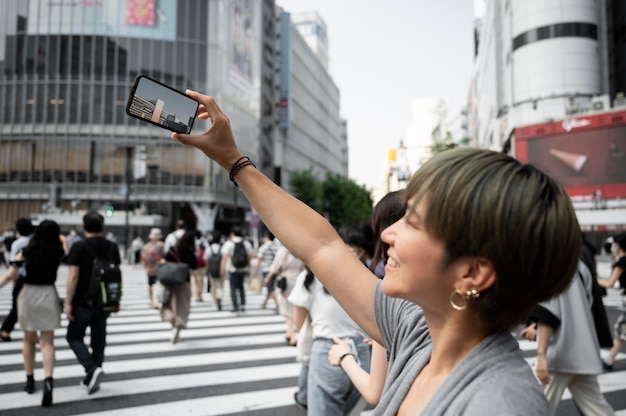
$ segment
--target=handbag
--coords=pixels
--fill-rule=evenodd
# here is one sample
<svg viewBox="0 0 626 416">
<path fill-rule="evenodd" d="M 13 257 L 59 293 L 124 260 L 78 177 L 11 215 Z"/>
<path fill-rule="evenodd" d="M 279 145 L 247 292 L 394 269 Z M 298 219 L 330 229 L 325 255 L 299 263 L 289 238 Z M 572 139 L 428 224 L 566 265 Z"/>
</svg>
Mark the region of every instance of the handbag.
<svg viewBox="0 0 626 416">
<path fill-rule="evenodd" d="M 158 266 L 157 273 L 157 280 L 162 284 L 166 286 L 171 286 L 190 282 L 189 273 L 189 266 L 185 263 L 181 263 L 176 249 L 171 251 L 177 257 L 178 263 L 170 262 L 163 263 Z"/>
<path fill-rule="evenodd" d="M 168 262 L 160 265 L 157 270 L 157 280 L 162 284 L 166 286 L 171 286 L 190 282 L 189 281 L 189 266 L 184 263 L 174 263 Z"/>
<path fill-rule="evenodd" d="M 285 276 L 279 276 L 276 282 L 276 286 L 283 291 L 285 291 L 287 287 L 287 280 Z"/>
<path fill-rule="evenodd" d="M 261 279 L 257 278 L 249 278 L 248 283 L 248 290 L 253 293 L 261 293 L 262 289 L 262 283 Z"/>
</svg>

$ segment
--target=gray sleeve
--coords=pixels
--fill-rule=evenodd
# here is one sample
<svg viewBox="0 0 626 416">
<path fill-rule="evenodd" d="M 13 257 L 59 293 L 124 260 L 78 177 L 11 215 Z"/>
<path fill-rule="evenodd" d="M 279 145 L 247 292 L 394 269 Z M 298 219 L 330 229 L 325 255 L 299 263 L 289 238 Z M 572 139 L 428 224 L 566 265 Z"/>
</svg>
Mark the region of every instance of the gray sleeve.
<svg viewBox="0 0 626 416">
<path fill-rule="evenodd" d="M 384 347 L 389 351 L 390 347 L 392 344 L 392 334 L 396 333 L 396 329 L 397 329 L 392 320 L 388 319 L 391 313 L 388 297 L 382 293 L 382 280 L 379 280 L 375 289 L 374 304 L 374 309 L 376 322 Z"/>
</svg>

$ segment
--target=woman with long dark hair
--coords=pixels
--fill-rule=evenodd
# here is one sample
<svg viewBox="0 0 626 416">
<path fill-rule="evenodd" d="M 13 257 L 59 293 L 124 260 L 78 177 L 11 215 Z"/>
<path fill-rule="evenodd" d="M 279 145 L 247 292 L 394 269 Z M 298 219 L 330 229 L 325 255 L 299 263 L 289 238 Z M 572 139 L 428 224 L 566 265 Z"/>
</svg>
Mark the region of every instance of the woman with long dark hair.
<svg viewBox="0 0 626 416">
<path fill-rule="evenodd" d="M 34 373 L 36 345 L 39 342 L 42 358 L 45 378 L 42 402 L 42 406 L 47 407 L 52 405 L 53 375 L 53 370 L 55 358 L 54 343 L 54 329 L 61 327 L 60 320 L 61 307 L 59 297 L 55 285 L 57 274 L 57 270 L 63 257 L 67 254 L 64 248 L 63 239 L 57 222 L 45 220 L 39 224 L 23 254 L 26 275 L 24 279 L 24 286 L 18 297 L 18 319 L 24 334 L 23 350 L 24 366 L 27 378 L 25 389 L 30 395 L 35 389 Z"/>
</svg>

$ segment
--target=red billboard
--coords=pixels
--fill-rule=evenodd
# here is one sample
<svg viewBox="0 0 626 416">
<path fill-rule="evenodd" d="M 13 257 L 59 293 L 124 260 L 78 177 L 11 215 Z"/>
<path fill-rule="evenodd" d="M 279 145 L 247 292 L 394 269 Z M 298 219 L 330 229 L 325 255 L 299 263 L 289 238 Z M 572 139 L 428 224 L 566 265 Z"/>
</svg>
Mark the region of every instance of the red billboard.
<svg viewBox="0 0 626 416">
<path fill-rule="evenodd" d="M 575 199 L 589 198 L 599 194 L 604 199 L 626 198 L 626 110 L 571 118 L 559 121 L 516 128 L 514 132 L 514 154 L 517 159 L 525 163 L 530 163 L 543 171 L 564 186 L 570 196 Z"/>
</svg>

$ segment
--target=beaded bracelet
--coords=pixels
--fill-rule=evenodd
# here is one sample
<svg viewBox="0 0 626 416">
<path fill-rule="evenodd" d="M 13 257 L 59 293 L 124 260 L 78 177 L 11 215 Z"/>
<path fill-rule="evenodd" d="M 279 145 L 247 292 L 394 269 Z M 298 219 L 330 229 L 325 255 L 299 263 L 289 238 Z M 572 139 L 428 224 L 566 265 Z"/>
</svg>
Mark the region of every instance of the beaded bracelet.
<svg viewBox="0 0 626 416">
<path fill-rule="evenodd" d="M 356 355 L 352 352 L 347 352 L 340 355 L 340 357 L 338 359 L 337 366 L 341 368 L 342 361 L 343 361 L 345 357 L 350 356 L 354 357 L 356 360 Z"/>
<path fill-rule="evenodd" d="M 234 177 L 238 172 L 240 170 L 246 166 L 250 166 L 250 165 L 256 168 L 256 167 L 250 159 L 250 158 L 246 156 L 242 156 L 234 163 L 231 169 L 229 174 L 229 178 L 234 185 L 238 187 L 239 186 L 235 180 L 234 181 Z"/>
</svg>

